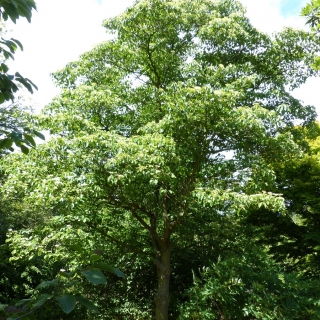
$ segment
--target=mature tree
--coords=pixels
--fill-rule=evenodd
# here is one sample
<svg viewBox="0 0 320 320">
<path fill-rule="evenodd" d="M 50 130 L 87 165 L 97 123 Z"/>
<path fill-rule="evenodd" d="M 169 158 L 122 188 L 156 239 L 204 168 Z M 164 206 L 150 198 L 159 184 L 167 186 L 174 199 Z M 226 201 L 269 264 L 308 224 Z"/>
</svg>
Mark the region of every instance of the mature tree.
<svg viewBox="0 0 320 320">
<path fill-rule="evenodd" d="M 168 319 L 170 295 L 170 279 L 173 272 L 177 278 L 178 263 L 172 264 L 180 249 L 188 253 L 187 247 L 197 255 L 197 247 L 202 248 L 201 255 L 209 255 L 222 245 L 212 234 L 219 220 L 229 224 L 229 218 L 255 208 L 266 208 L 276 215 L 284 209 L 283 197 L 265 191 L 274 180 L 274 173 L 269 164 L 277 160 L 285 163 L 300 152 L 286 128 L 299 123 L 314 121 L 314 109 L 293 98 L 288 90 L 299 87 L 308 77 L 317 74 L 309 66 L 319 46 L 307 32 L 287 29 L 271 38 L 255 29 L 245 16 L 245 11 L 238 1 L 185 0 L 181 1 L 141 0 L 119 16 L 103 22 L 107 30 L 115 35 L 113 39 L 98 46 L 54 75 L 54 80 L 64 90 L 49 106 L 42 117 L 43 124 L 55 137 L 37 150 L 33 150 L 26 161 L 19 155 L 6 158 L 4 166 L 9 178 L 3 189 L 8 199 L 18 198 L 26 204 L 31 204 L 40 212 L 51 212 L 53 217 L 50 223 L 56 223 L 60 228 L 45 230 L 30 243 L 30 233 L 25 231 L 11 238 L 17 259 L 29 245 L 28 251 L 51 257 L 60 257 L 73 243 L 90 246 L 91 238 L 100 239 L 102 248 L 111 243 L 154 263 L 157 276 L 157 286 L 155 296 L 155 319 Z M 194 258 L 192 266 L 201 266 L 199 259 Z"/>
</svg>

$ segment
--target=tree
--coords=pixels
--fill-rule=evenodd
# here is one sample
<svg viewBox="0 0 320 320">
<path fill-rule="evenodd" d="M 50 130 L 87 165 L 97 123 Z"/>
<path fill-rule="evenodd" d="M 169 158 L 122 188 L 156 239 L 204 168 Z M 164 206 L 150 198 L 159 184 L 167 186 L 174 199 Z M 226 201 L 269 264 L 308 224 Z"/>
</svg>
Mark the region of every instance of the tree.
<svg viewBox="0 0 320 320">
<path fill-rule="evenodd" d="M 45 139 L 44 135 L 33 128 L 36 126 L 36 118 L 32 114 L 32 109 L 24 105 L 25 101 L 20 97 L 16 97 L 15 102 L 11 103 L 6 102 L 0 105 L 0 154 L 2 155 L 8 153 L 8 151 L 13 151 L 13 144 L 20 148 L 23 153 L 28 154 L 30 146 L 32 148 L 36 146 L 34 138 L 36 136 L 44 140 Z"/>
<path fill-rule="evenodd" d="M 319 158 L 319 124 L 315 122 L 315 128 L 309 128 L 308 130 L 301 128 L 296 129 L 304 139 L 300 141 L 301 145 L 304 141 L 305 151 L 302 157 L 297 159 L 293 159 L 285 164 L 278 162 L 273 164 L 276 176 L 275 184 L 269 186 L 269 192 L 282 193 L 286 204 L 286 214 L 276 216 L 271 212 L 264 210 L 251 211 L 245 218 L 243 222 L 244 225 L 254 225 L 256 229 L 253 237 L 257 243 L 265 245 L 276 261 L 284 266 L 289 271 L 294 271 L 298 272 L 306 278 L 311 279 L 317 279 L 320 273 L 319 264 L 319 255 L 318 253 L 320 241 L 317 230 L 318 230 L 320 221 L 319 216 L 319 180 L 320 175 Z"/>
<path fill-rule="evenodd" d="M 188 290 L 188 299 L 181 306 L 181 319 L 281 319 L 319 319 L 320 311 L 317 302 L 319 280 L 304 279 L 295 272 L 288 273 L 280 266 L 267 256 L 265 252 L 248 241 L 247 237 L 240 231 L 241 236 L 237 239 L 239 246 L 238 251 L 219 259 L 215 262 L 202 268 L 199 275 L 194 277 L 194 286 Z"/>
<path fill-rule="evenodd" d="M 307 18 L 306 24 L 308 24 L 317 37 L 319 37 L 320 27 L 320 1 L 318 0 L 311 0 L 311 2 L 309 3 L 302 9 L 301 14 Z M 319 70 L 320 68 L 320 57 L 316 57 L 313 65 L 314 67 L 315 68 Z"/>
<path fill-rule="evenodd" d="M 14 101 L 15 97 L 14 95 L 18 90 L 20 85 L 26 88 L 29 92 L 33 93 L 33 88 L 37 89 L 36 85 L 29 79 L 24 77 L 18 72 L 13 75 L 8 74 L 9 69 L 6 62 L 9 59 L 14 59 L 14 54 L 19 47 L 23 51 L 23 45 L 16 39 L 6 39 L 1 36 L 0 47 L 0 106 L 10 100 Z M 27 153 L 29 151 L 28 147 L 34 147 L 35 143 L 33 136 L 35 135 L 44 140 L 44 136 L 40 133 L 27 127 L 21 127 L 22 119 L 17 119 L 17 123 L 10 121 L 12 119 L 15 109 L 9 110 L 8 103 L 5 107 L 1 106 L 0 139 L 0 150 L 6 149 L 13 150 L 12 145 L 14 144 L 20 148 L 22 152 Z M 30 23 L 32 14 L 32 10 L 36 10 L 36 6 L 34 0 L 9 0 L 0 2 L 0 17 L 6 21 L 9 17 L 15 24 L 18 17 L 25 17 Z M 5 119 L 9 116 L 8 121 Z M 0 33 L 3 33 L 2 28 Z"/>
<path fill-rule="evenodd" d="M 287 29 L 271 38 L 255 29 L 246 17 L 243 7 L 236 1 L 176 1 L 142 0 L 119 16 L 105 21 L 104 27 L 115 35 L 113 39 L 97 46 L 55 74 L 53 79 L 64 90 L 48 107 L 41 119 L 44 127 L 49 129 L 55 138 L 30 153 L 27 161 L 17 155 L 4 159 L 3 165 L 9 176 L 3 190 L 4 196 L 31 204 L 40 211 L 51 211 L 51 221 L 63 226 L 69 225 L 89 236 L 100 240 L 101 244 L 110 243 L 134 254 L 144 256 L 154 263 L 157 276 L 155 300 L 155 320 L 168 319 L 172 262 L 179 248 L 204 248 L 201 243 L 206 242 L 210 249 L 202 249 L 201 254 L 211 255 L 222 243 L 212 241 L 212 231 L 219 220 L 229 223 L 229 218 L 256 208 L 265 208 L 277 214 L 285 208 L 282 196 L 265 191 L 275 177 L 270 164 L 276 160 L 285 163 L 300 152 L 288 129 L 299 121 L 303 124 L 314 120 L 315 114 L 313 107 L 305 107 L 285 89 L 299 87 L 308 77 L 318 74 L 310 65 L 319 46 L 308 32 Z M 54 245 L 47 246 L 47 232 L 37 239 L 31 251 L 45 254 L 53 257 L 57 252 L 68 251 L 69 238 L 57 239 Z M 28 246 L 28 237 L 24 231 L 10 238 L 18 258 Z"/>
<path fill-rule="evenodd" d="M 302 10 L 301 13 L 302 15 L 307 17 L 307 21 L 306 23 L 310 25 L 313 29 L 314 31 L 318 31 L 320 28 L 319 21 L 320 23 L 320 1 L 318 0 L 311 0 L 311 2 L 306 5 Z"/>
</svg>

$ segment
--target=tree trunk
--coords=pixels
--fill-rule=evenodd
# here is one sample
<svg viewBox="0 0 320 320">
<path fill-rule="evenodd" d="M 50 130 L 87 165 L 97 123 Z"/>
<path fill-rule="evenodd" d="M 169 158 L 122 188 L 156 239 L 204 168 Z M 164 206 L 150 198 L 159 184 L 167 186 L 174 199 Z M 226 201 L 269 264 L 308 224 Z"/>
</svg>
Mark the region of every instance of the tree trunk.
<svg viewBox="0 0 320 320">
<path fill-rule="evenodd" d="M 171 243 L 161 246 L 161 255 L 157 263 L 158 286 L 157 293 L 155 297 L 155 308 L 156 306 L 155 315 L 155 320 L 168 320 L 168 311 L 170 299 L 170 295 L 169 288 L 171 269 L 170 265 L 171 247 Z"/>
</svg>

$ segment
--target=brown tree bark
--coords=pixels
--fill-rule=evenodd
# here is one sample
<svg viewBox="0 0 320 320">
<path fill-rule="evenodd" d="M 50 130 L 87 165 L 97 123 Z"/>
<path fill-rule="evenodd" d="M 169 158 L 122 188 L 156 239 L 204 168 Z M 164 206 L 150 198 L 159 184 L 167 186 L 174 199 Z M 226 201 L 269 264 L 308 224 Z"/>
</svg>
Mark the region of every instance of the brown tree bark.
<svg viewBox="0 0 320 320">
<path fill-rule="evenodd" d="M 159 259 L 156 262 L 157 269 L 158 283 L 157 293 L 155 297 L 155 308 L 156 306 L 155 315 L 155 320 L 168 320 L 168 312 L 170 300 L 170 293 L 169 288 L 170 282 L 171 268 L 170 264 L 171 250 L 171 244 L 168 240 L 168 242 L 161 245 L 161 250 Z"/>
</svg>

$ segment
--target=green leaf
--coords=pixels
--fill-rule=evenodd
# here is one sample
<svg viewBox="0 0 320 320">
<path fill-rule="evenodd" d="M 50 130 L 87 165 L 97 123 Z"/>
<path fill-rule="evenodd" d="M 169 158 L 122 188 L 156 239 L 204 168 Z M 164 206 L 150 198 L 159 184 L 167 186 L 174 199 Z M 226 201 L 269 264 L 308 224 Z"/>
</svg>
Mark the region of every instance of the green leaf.
<svg viewBox="0 0 320 320">
<path fill-rule="evenodd" d="M 0 92 L 0 104 L 2 104 L 5 100 L 5 98 L 2 92 Z"/>
<path fill-rule="evenodd" d="M 4 45 L 9 49 L 11 53 L 14 53 L 15 52 L 17 48 L 17 44 L 14 42 L 13 41 L 2 38 L 1 37 L 2 42 L 1 40 L 0 43 Z M 4 50 L 3 47 L 0 49 Z"/>
<path fill-rule="evenodd" d="M 83 276 L 87 278 L 87 280 L 93 284 L 97 285 L 98 284 L 106 284 L 106 279 L 104 275 L 101 271 L 95 270 L 87 270 L 81 272 Z"/>
<path fill-rule="evenodd" d="M 21 151 L 25 154 L 27 155 L 29 152 L 29 150 L 25 145 L 21 144 L 20 147 Z"/>
<path fill-rule="evenodd" d="M 64 285 L 67 287 L 72 287 L 79 284 L 79 281 L 78 280 L 75 280 L 68 282 Z"/>
<path fill-rule="evenodd" d="M 11 41 L 15 42 L 17 45 L 18 43 L 18 45 L 23 52 L 23 46 L 19 40 L 12 38 L 11 37 Z"/>
<path fill-rule="evenodd" d="M 38 90 L 38 88 L 30 79 L 26 78 L 25 78 L 18 72 L 16 72 L 15 75 L 15 80 L 19 82 L 25 86 L 31 94 L 33 91 L 32 87 Z"/>
<path fill-rule="evenodd" d="M 15 304 L 15 306 L 19 306 L 24 304 L 30 301 L 32 301 L 32 299 L 23 299 L 19 301 Z"/>
<path fill-rule="evenodd" d="M 63 311 L 67 314 L 68 314 L 72 311 L 73 311 L 76 305 L 76 300 L 74 296 L 70 295 L 63 295 L 56 297 L 57 302 L 58 300 L 59 305 Z"/>
<path fill-rule="evenodd" d="M 28 134 L 24 134 L 24 139 L 28 142 L 34 147 L 36 146 L 36 144 L 32 136 Z"/>
<path fill-rule="evenodd" d="M 125 277 L 125 274 L 121 271 L 120 270 L 113 267 L 103 262 L 99 262 L 92 265 L 90 266 L 93 268 L 95 268 L 110 272 L 117 275 L 119 277 Z"/>
<path fill-rule="evenodd" d="M 35 85 L 29 78 L 25 78 L 25 80 L 29 82 L 37 91 L 38 89 L 37 85 Z"/>
<path fill-rule="evenodd" d="M 100 255 L 96 254 L 92 254 L 89 259 L 91 261 L 98 261 L 102 259 L 102 257 Z"/>
<path fill-rule="evenodd" d="M 60 275 L 66 278 L 72 278 L 70 277 L 74 276 L 75 272 L 69 272 L 63 271 L 59 271 L 59 275 Z"/>
<path fill-rule="evenodd" d="M 11 2 L 15 7 L 16 9 L 18 7 L 17 3 L 15 2 L 17 1 L 11 0 Z"/>
<path fill-rule="evenodd" d="M 92 303 L 94 302 L 92 302 L 86 298 L 79 294 L 80 295 L 76 295 L 75 297 L 77 301 L 78 302 L 80 303 L 89 309 L 90 309 L 96 312 L 96 313 L 100 313 L 100 311 L 97 306 Z"/>
<path fill-rule="evenodd" d="M 20 145 L 16 143 L 20 142 L 22 139 L 22 133 L 18 131 L 13 131 L 15 132 L 11 132 L 8 136 L 13 139 L 16 144 L 19 146 Z"/>
<path fill-rule="evenodd" d="M 26 18 L 29 21 L 27 22 L 31 22 L 30 16 L 30 12 L 29 8 L 27 8 L 21 5 L 19 5 L 17 9 L 19 15 Z"/>
<path fill-rule="evenodd" d="M 32 87 L 24 78 L 16 77 L 15 80 L 19 82 L 31 93 L 33 93 Z"/>
<path fill-rule="evenodd" d="M 74 244 L 70 245 L 70 247 L 71 249 L 80 253 L 83 253 L 83 249 L 82 246 L 81 246 L 77 244 Z"/>
<path fill-rule="evenodd" d="M 35 289 L 38 289 L 46 287 L 52 285 L 57 285 L 59 283 L 59 279 L 55 279 L 51 281 L 44 281 L 38 285 Z"/>
<path fill-rule="evenodd" d="M 42 306 L 46 301 L 54 296 L 53 294 L 44 294 L 40 295 L 36 302 L 33 305 L 34 309 L 36 307 Z"/>
<path fill-rule="evenodd" d="M 5 11 L 3 14 L 3 20 L 6 21 L 7 21 L 8 17 L 8 15 Z"/>
<path fill-rule="evenodd" d="M 35 135 L 40 138 L 40 139 L 45 140 L 45 136 L 41 133 L 37 131 L 33 131 L 34 135 Z"/>
<path fill-rule="evenodd" d="M 10 148 L 12 146 L 13 142 L 14 141 L 10 138 L 6 138 L 0 141 L 0 150 L 6 148 Z"/>
<path fill-rule="evenodd" d="M 3 63 L 1 63 L 1 66 L 2 72 L 6 73 L 9 69 L 7 65 Z"/>
</svg>

